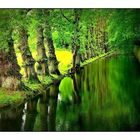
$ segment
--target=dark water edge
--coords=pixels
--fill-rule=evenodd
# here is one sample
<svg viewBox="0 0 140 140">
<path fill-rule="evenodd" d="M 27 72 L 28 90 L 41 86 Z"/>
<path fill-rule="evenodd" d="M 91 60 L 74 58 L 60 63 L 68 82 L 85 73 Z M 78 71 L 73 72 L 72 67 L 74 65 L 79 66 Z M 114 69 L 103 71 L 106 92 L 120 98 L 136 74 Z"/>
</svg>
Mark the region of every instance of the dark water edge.
<svg viewBox="0 0 140 140">
<path fill-rule="evenodd" d="M 130 55 L 117 55 L 99 59 L 87 65 L 80 71 L 72 76 L 64 78 L 61 82 L 51 86 L 47 91 L 46 89 L 46 94 L 31 100 L 17 108 L 12 109 L 4 111 L 0 110 L 0 131 L 140 131 L 140 69 L 140 65 L 138 61 L 134 56 Z"/>
</svg>

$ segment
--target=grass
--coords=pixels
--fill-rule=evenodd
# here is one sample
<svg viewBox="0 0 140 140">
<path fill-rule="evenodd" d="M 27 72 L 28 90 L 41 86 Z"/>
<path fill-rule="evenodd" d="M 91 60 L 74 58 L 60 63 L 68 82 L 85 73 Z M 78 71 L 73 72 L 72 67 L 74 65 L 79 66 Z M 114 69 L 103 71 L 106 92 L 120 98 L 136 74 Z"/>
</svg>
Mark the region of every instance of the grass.
<svg viewBox="0 0 140 140">
<path fill-rule="evenodd" d="M 11 105 L 12 106 L 14 104 L 18 104 L 24 101 L 25 95 L 26 97 L 25 91 L 11 91 L 1 88 L 0 89 L 0 108 L 1 108 Z"/>
</svg>

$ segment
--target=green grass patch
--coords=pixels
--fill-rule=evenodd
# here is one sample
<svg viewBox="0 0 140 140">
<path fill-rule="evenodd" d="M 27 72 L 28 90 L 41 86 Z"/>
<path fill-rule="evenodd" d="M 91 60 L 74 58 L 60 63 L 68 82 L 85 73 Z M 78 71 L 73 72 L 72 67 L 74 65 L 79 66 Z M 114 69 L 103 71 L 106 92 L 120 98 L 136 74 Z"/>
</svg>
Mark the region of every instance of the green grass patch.
<svg viewBox="0 0 140 140">
<path fill-rule="evenodd" d="M 16 104 L 23 102 L 24 99 L 26 95 L 25 91 L 12 91 L 1 88 L 0 89 L 0 108 L 11 105 Z"/>
</svg>

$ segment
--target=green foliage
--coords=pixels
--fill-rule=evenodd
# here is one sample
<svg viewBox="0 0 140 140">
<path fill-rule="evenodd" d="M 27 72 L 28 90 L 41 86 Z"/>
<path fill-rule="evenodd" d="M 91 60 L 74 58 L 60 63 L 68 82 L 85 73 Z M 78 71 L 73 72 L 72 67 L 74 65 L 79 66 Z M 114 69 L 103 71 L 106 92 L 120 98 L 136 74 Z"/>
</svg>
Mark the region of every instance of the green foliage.
<svg viewBox="0 0 140 140">
<path fill-rule="evenodd" d="M 140 27 L 139 22 L 140 24 L 139 10 L 129 9 L 116 9 L 118 10 L 113 10 L 110 15 L 110 18 L 108 22 L 108 27 L 109 39 L 109 43 L 111 47 L 122 47 L 126 48 L 131 47 L 135 44 L 135 41 L 139 41 L 140 35 Z"/>
<path fill-rule="evenodd" d="M 26 92 L 20 91 L 10 91 L 10 92 L 7 90 L 1 88 L 0 91 L 0 107 L 4 107 L 8 105 L 12 105 L 17 104 L 23 102 L 24 99 L 26 94 L 24 93 Z"/>
<path fill-rule="evenodd" d="M 69 77 L 65 77 L 61 82 L 59 86 L 60 95 L 63 102 L 64 101 L 71 101 L 72 99 L 72 95 L 74 91 L 73 82 L 71 78 Z"/>
<path fill-rule="evenodd" d="M 73 32 L 75 28 L 74 23 L 74 11 L 75 9 L 40 9 L 3 9 L 1 10 L 0 11 L 0 21 L 1 19 L 0 28 L 1 32 L 0 33 L 0 40 L 1 45 L 0 46 L 6 49 L 7 49 L 7 44 L 5 40 L 7 38 L 8 40 L 9 33 L 9 29 L 16 29 L 17 27 L 21 27 L 21 26 L 27 29 L 30 35 L 29 38 L 29 42 L 31 50 L 35 50 L 36 46 L 36 30 L 37 26 L 41 24 L 44 28 L 45 26 L 46 19 L 48 20 L 51 26 L 53 39 L 56 48 L 65 48 L 70 49 L 72 45 L 72 40 Z M 140 20 L 139 14 L 139 10 L 129 9 L 76 9 L 76 11 L 80 10 L 80 20 L 79 24 L 80 28 L 79 36 L 80 40 L 80 47 L 81 45 L 80 52 L 82 53 L 86 51 L 85 49 L 86 39 L 85 37 L 87 28 L 88 27 L 92 25 L 95 29 L 96 28 L 98 20 L 101 18 L 106 20 L 107 22 L 107 31 L 109 36 L 108 39 L 109 47 L 116 47 L 129 46 L 127 45 L 128 43 L 130 47 L 136 40 L 139 40 L 140 36 L 139 24 Z M 18 38 L 16 31 L 13 35 L 14 39 Z M 47 16 L 47 11 L 49 11 L 49 16 Z M 96 40 L 95 36 L 92 37 Z"/>
<path fill-rule="evenodd" d="M 2 49 L 6 51 L 10 50 L 9 49 L 8 46 L 8 42 L 7 42 L 10 36 L 11 30 L 12 29 L 11 24 L 11 10 L 5 10 L 7 9 L 3 10 L 0 10 L 0 49 Z"/>
</svg>

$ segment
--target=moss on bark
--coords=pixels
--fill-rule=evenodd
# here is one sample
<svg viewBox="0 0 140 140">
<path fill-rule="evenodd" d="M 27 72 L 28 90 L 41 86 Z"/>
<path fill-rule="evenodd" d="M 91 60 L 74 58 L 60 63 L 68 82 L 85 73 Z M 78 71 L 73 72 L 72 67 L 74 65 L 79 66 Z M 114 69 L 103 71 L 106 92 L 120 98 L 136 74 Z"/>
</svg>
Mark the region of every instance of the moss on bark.
<svg viewBox="0 0 140 140">
<path fill-rule="evenodd" d="M 26 29 L 23 28 L 25 27 L 21 27 L 20 29 L 19 27 L 19 48 L 22 58 L 23 62 L 23 66 L 25 71 L 26 76 L 25 76 L 29 81 L 33 80 L 34 81 L 39 82 L 37 75 L 35 71 L 34 64 L 35 64 L 35 60 L 33 58 L 29 48 L 28 41 L 28 35 Z"/>
<path fill-rule="evenodd" d="M 44 34 L 46 35 L 44 36 L 46 39 L 46 45 L 48 53 L 48 63 L 49 73 L 51 74 L 55 74 L 60 75 L 60 73 L 58 67 L 58 62 L 56 57 L 55 50 L 53 42 L 52 35 L 51 27 L 50 23 L 48 19 L 50 18 L 50 12 L 49 10 L 45 10 L 45 12 L 48 18 L 46 18 L 45 25 Z"/>
<path fill-rule="evenodd" d="M 37 68 L 39 74 L 40 73 L 43 75 L 49 75 L 48 64 L 48 60 L 46 55 L 46 51 L 44 45 L 43 29 L 43 27 L 41 25 L 37 27 L 37 50 L 38 60 L 38 64 L 39 64 Z"/>
<path fill-rule="evenodd" d="M 0 71 L 0 87 L 1 87 L 12 90 L 17 90 L 21 89 L 21 75 L 19 71 L 20 71 L 20 67 L 18 66 L 15 52 L 12 38 L 11 37 L 11 33 L 7 41 L 7 44 L 8 52 L 6 52 L 2 50 L 0 52 L 0 66 L 1 64 Z"/>
</svg>

